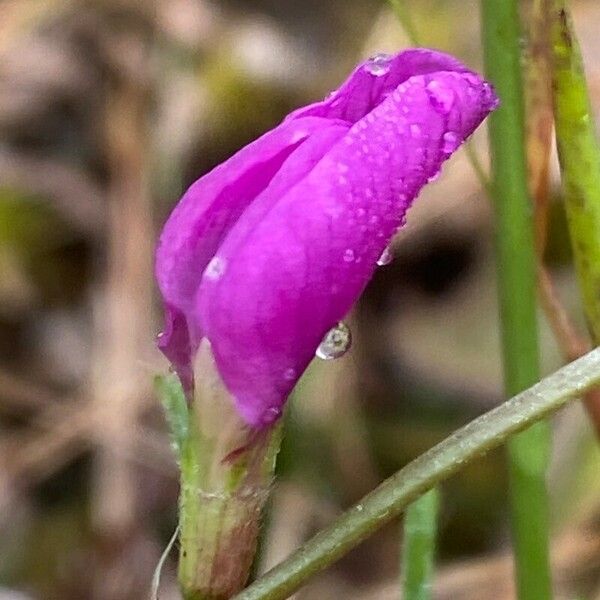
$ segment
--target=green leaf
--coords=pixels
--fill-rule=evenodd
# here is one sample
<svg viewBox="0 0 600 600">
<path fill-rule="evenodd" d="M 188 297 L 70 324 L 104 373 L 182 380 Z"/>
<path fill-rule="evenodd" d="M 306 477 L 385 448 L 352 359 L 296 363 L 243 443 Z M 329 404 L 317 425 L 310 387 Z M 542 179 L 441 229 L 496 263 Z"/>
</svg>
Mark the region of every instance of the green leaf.
<svg viewBox="0 0 600 600">
<path fill-rule="evenodd" d="M 600 146 L 598 142 L 582 59 L 578 43 L 568 12 L 566 0 L 548 0 L 551 24 L 554 106 L 557 142 L 565 200 L 565 206 L 577 273 L 589 326 L 596 343 L 600 343 Z"/>
</svg>

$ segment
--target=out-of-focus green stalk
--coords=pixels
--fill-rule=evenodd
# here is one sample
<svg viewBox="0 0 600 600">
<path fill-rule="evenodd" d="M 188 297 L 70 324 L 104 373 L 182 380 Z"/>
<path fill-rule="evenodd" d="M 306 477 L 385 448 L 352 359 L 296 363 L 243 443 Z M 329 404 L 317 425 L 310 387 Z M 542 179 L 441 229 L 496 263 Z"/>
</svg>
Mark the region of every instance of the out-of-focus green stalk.
<svg viewBox="0 0 600 600">
<path fill-rule="evenodd" d="M 574 362 L 562 368 L 537 384 L 463 427 L 389 478 L 285 560 L 237 595 L 234 600 L 282 600 L 290 596 L 308 579 L 336 561 L 378 529 L 395 518 L 418 497 L 462 469 L 466 464 L 505 442 L 510 436 L 527 428 L 561 408 L 570 400 L 579 397 L 600 383 L 600 349 L 596 349 Z"/>
<path fill-rule="evenodd" d="M 411 45 L 416 46 L 424 45 L 424 42 L 418 34 L 408 7 L 408 0 L 388 0 L 389 5 L 391 6 Z M 464 147 L 467 156 L 475 173 L 483 188 L 488 190 L 489 184 L 488 178 L 485 170 L 472 144 L 469 140 Z"/>
<path fill-rule="evenodd" d="M 407 0 L 388 0 L 404 30 L 411 44 L 415 45 L 419 45 L 418 36 L 410 11 L 407 6 Z"/>
<path fill-rule="evenodd" d="M 553 87 L 556 133 L 563 185 L 566 212 L 577 273 L 588 323 L 596 344 L 600 344 L 600 148 L 596 134 L 584 70 L 578 42 L 572 27 L 565 0 L 546 0 L 550 14 L 553 73 Z"/>
<path fill-rule="evenodd" d="M 502 105 L 489 119 L 492 171 L 492 188 L 496 206 L 498 281 L 502 327 L 502 341 L 505 387 L 508 394 L 514 394 L 530 385 L 539 378 L 538 340 L 536 306 L 536 267 L 531 203 L 527 188 L 527 175 L 524 145 L 524 108 L 520 48 L 520 25 L 517 0 L 481 0 L 484 52 L 487 76 L 496 87 Z M 541 423 L 510 440 L 508 444 L 512 519 L 518 594 L 521 600 L 543 600 L 551 597 L 551 577 L 549 561 L 548 503 L 545 480 L 549 451 L 549 431 L 547 423 Z"/>
<path fill-rule="evenodd" d="M 403 594 L 403 600 L 427 600 L 431 599 L 436 545 L 437 529 L 440 495 L 437 488 L 433 488 L 408 507 L 404 521 L 403 553 L 402 551 L 401 570 Z"/>
</svg>

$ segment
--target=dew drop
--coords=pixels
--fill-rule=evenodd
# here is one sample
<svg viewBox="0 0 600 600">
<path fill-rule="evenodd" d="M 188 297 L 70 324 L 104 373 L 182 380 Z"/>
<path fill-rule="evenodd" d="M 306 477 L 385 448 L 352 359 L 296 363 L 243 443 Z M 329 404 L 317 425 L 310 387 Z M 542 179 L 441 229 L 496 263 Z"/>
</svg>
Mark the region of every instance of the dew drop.
<svg viewBox="0 0 600 600">
<path fill-rule="evenodd" d="M 442 114 L 448 114 L 451 110 L 455 100 L 455 95 L 453 90 L 443 86 L 437 81 L 433 80 L 427 84 L 426 89 L 431 103 L 435 110 Z"/>
<path fill-rule="evenodd" d="M 482 85 L 482 80 L 476 75 L 472 73 L 465 73 L 461 75 L 464 80 L 470 85 L 474 87 L 478 87 Z"/>
<path fill-rule="evenodd" d="M 296 370 L 293 368 L 289 368 L 284 371 L 284 379 L 287 381 L 292 381 L 296 379 Z"/>
<path fill-rule="evenodd" d="M 430 183 L 435 181 L 438 180 L 441 174 L 441 170 L 437 170 L 434 174 L 429 177 L 428 176 L 427 182 Z"/>
<path fill-rule="evenodd" d="M 345 262 L 353 262 L 355 259 L 355 253 L 352 249 L 348 248 L 349 249 L 346 249 L 344 253 L 344 257 L 343 257 Z"/>
<path fill-rule="evenodd" d="M 281 409 L 276 407 L 269 407 L 265 412 L 263 416 L 263 420 L 264 424 L 270 424 L 278 420 L 281 415 Z"/>
<path fill-rule="evenodd" d="M 224 274 L 226 267 L 226 260 L 220 257 L 216 256 L 211 259 L 206 268 L 204 272 L 203 276 L 211 280 L 218 280 Z"/>
<path fill-rule="evenodd" d="M 447 154 L 451 153 L 457 149 L 460 144 L 459 138 L 457 134 L 451 131 L 448 131 L 443 136 L 443 142 L 442 151 Z"/>
<path fill-rule="evenodd" d="M 392 59 L 391 55 L 384 53 L 379 53 L 371 57 L 370 57 L 364 67 L 366 71 L 375 76 L 378 77 L 385 75 L 389 72 L 390 68 L 390 64 Z"/>
<path fill-rule="evenodd" d="M 319 358 L 323 360 L 331 360 L 336 359 L 344 355 L 350 348 L 352 340 L 351 332 L 348 326 L 342 322 L 340 322 L 327 333 L 318 347 L 315 354 Z"/>
<path fill-rule="evenodd" d="M 392 262 L 394 257 L 392 252 L 389 247 L 386 247 L 378 260 L 376 264 L 379 266 L 384 266 L 388 265 Z"/>
<path fill-rule="evenodd" d="M 418 138 L 421 134 L 421 126 L 415 123 L 414 123 L 410 125 L 410 131 L 413 138 Z"/>
</svg>

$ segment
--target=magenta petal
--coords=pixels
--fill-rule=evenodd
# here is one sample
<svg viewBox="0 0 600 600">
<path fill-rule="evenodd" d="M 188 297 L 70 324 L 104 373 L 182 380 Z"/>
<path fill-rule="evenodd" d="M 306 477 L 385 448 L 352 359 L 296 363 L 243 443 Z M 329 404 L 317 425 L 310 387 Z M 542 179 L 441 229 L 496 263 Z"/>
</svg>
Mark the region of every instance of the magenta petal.
<svg viewBox="0 0 600 600">
<path fill-rule="evenodd" d="M 317 117 L 307 117 L 284 123 L 241 150 L 231 158 L 194 183 L 171 214 L 161 234 L 156 255 L 156 276 L 167 310 L 167 325 L 158 345 L 184 377 L 188 380 L 191 358 L 190 354 L 203 334 L 195 323 L 188 318 L 202 274 L 227 232 L 256 197 L 264 190 L 292 152 L 314 133 L 331 124 L 330 120 Z"/>
<path fill-rule="evenodd" d="M 411 77 L 445 71 L 464 73 L 469 72 L 463 64 L 455 58 L 442 52 L 419 48 L 406 50 L 395 55 L 387 55 L 381 54 L 358 65 L 353 72 L 340 88 L 332 93 L 324 100 L 296 110 L 287 117 L 288 120 L 312 116 L 343 119 L 353 123 L 361 119 L 400 85 Z"/>
<path fill-rule="evenodd" d="M 401 223 L 410 204 L 423 185 L 439 171 L 442 163 L 498 103 L 490 86 L 450 56 L 430 50 L 410 50 L 394 56 L 382 56 L 359 65 L 344 84 L 325 100 L 295 111 L 281 124 L 192 185 L 163 229 L 157 253 L 156 273 L 166 308 L 166 328 L 158 344 L 174 364 L 188 388 L 192 383 L 191 358 L 202 336 L 209 338 L 222 379 L 234 396 L 240 413 L 250 425 L 260 427 L 276 419 L 286 398 L 311 359 L 324 333 L 349 311 L 373 273 L 377 259 Z"/>
<path fill-rule="evenodd" d="M 384 99 L 380 97 L 357 123 L 292 187 L 258 194 L 251 207 L 240 216 L 217 251 L 220 271 L 203 277 L 197 292 L 195 318 L 211 343 L 221 376 L 236 400 L 239 411 L 249 424 L 260 427 L 276 419 L 286 398 L 308 364 L 324 334 L 345 315 L 361 293 L 376 268 L 376 261 L 406 216 L 406 211 L 426 181 L 436 175 L 444 161 L 473 131 L 498 102 L 488 84 L 463 68 L 409 77 Z M 353 104 L 354 92 L 341 87 L 341 98 L 359 112 L 368 108 L 364 95 L 358 104 Z M 350 117 L 349 108 L 331 117 Z"/>
</svg>

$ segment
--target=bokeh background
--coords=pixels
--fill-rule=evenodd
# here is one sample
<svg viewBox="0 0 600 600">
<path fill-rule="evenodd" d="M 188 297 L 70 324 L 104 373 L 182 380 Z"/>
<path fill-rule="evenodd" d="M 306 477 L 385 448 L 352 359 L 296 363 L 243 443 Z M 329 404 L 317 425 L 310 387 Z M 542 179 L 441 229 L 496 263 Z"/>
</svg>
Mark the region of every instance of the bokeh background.
<svg viewBox="0 0 600 600">
<path fill-rule="evenodd" d="M 405 32 L 382 0 L 0 0 L 0 600 L 135 600 L 148 598 L 152 573 L 176 523 L 177 474 L 160 405 L 152 389 L 153 376 L 169 368 L 153 346 L 162 318 L 152 274 L 153 247 L 160 225 L 187 185 L 298 106 L 328 93 L 357 61 L 377 51 L 395 51 L 410 44 Z M 496 300 L 492 207 L 463 151 L 446 164 L 442 177 L 423 193 L 393 247 L 395 261 L 379 270 L 350 319 L 354 347 L 342 360 L 312 365 L 291 402 L 277 481 L 266 519 L 257 573 L 274 564 L 385 477 L 456 428 L 502 400 Z M 505 461 L 502 450 L 477 461 L 444 486 L 436 599 L 512 599 Z M 557 598 L 600 600 L 600 454 L 583 411 L 576 405 L 556 418 L 553 459 L 548 479 L 552 500 Z M 400 526 L 394 523 L 308 585 L 297 597 L 306 600 L 397 598 Z M 474 68 L 482 68 L 476 0 L 414 0 L 406 2 L 423 43 L 453 52 Z M 563 302 L 584 330 L 558 191 L 557 167 L 553 164 L 552 179 L 557 198 L 552 207 L 547 261 Z M 600 111 L 600 5 L 593 0 L 572 2 L 596 109 Z M 540 317 L 545 372 L 561 364 L 560 353 L 544 319 Z M 162 572 L 161 599 L 176 600 L 174 552 Z M 485 165 L 487 158 L 484 130 L 472 145 Z"/>
</svg>

